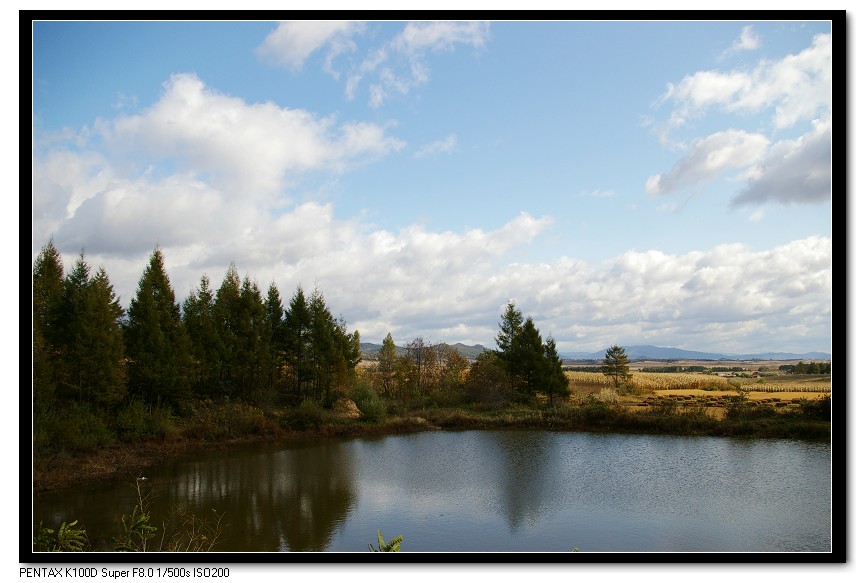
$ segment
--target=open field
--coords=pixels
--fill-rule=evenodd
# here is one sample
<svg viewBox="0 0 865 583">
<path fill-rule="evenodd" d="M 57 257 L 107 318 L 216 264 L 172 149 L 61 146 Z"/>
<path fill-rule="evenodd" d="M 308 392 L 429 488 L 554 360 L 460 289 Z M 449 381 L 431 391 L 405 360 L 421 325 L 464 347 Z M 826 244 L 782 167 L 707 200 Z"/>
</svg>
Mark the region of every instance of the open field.
<svg viewBox="0 0 865 583">
<path fill-rule="evenodd" d="M 614 398 L 621 404 L 632 410 L 637 410 L 648 407 L 704 408 L 706 412 L 716 418 L 721 416 L 732 399 L 742 394 L 749 400 L 781 409 L 794 408 L 804 399 L 816 399 L 831 393 L 831 377 L 827 375 L 804 375 L 768 374 L 760 378 L 724 377 L 716 374 L 698 373 L 646 373 L 635 370 L 632 377 L 632 391 Z M 610 394 L 613 387 L 613 381 L 601 373 L 567 371 L 573 398 L 577 400 L 589 394 Z"/>
</svg>

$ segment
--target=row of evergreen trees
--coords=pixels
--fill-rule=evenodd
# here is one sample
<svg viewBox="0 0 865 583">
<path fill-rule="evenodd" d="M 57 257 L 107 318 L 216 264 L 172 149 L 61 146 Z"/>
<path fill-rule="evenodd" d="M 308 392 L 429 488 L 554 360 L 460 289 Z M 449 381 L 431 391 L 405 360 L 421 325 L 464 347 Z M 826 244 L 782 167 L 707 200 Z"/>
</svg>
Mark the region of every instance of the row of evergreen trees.
<svg viewBox="0 0 865 583">
<path fill-rule="evenodd" d="M 33 381 L 35 409 L 54 407 L 71 402 L 92 404 L 108 412 L 131 398 L 153 404 L 181 405 L 191 398 L 226 396 L 243 399 L 280 393 L 296 404 L 308 398 L 327 407 L 347 385 L 352 371 L 361 358 L 359 332 L 347 333 L 345 323 L 331 313 L 318 289 L 307 298 L 300 286 L 285 310 L 277 287 L 272 283 L 264 296 L 256 283 L 246 277 L 241 279 L 232 263 L 218 289 L 212 291 L 207 275 L 181 305 L 177 301 L 165 269 L 163 253 L 158 248 L 152 253 L 127 311 L 123 311 L 103 266 L 93 275 L 82 251 L 69 273 L 65 275 L 60 255 L 51 240 L 40 252 L 33 266 Z"/>
<path fill-rule="evenodd" d="M 215 290 L 206 274 L 181 304 L 177 300 L 167 274 L 161 249 L 154 249 L 127 310 L 122 309 L 104 266 L 94 272 L 81 252 L 68 274 L 52 240 L 42 248 L 33 265 L 33 361 L 34 441 L 50 446 L 86 435 L 86 446 L 109 442 L 112 430 L 137 435 L 142 408 L 146 409 L 155 429 L 168 410 L 185 416 L 197 399 L 217 399 L 298 406 L 305 403 L 329 409 L 341 395 L 354 395 L 359 387 L 355 370 L 361 358 L 359 332 L 347 333 L 345 321 L 332 315 L 320 290 L 307 295 L 299 285 L 286 307 L 275 284 L 271 283 L 265 293 L 248 276 L 241 279 L 233 263 Z M 401 357 L 390 334 L 385 338 L 375 369 L 363 375 L 377 391 L 365 397 L 371 404 L 483 403 L 489 405 L 534 403 L 538 394 L 547 395 L 549 403 L 568 394 L 568 385 L 553 337 L 543 341 L 531 317 L 525 318 L 511 301 L 502 317 L 497 350 L 487 351 L 471 363 L 450 346 L 426 344 L 420 337 L 407 344 Z"/>
</svg>

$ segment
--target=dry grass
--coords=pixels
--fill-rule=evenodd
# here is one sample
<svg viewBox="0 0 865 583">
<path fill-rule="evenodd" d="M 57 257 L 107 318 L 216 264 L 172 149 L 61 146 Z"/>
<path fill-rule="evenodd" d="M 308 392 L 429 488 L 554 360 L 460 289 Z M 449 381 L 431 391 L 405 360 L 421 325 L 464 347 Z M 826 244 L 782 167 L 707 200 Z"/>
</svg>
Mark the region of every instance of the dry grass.
<svg viewBox="0 0 865 583">
<path fill-rule="evenodd" d="M 831 378 L 827 376 L 816 376 L 812 378 L 797 376 L 779 375 L 760 378 L 730 378 L 704 373 L 646 373 L 636 370 L 632 375 L 632 384 L 639 395 L 653 394 L 658 395 L 685 396 L 712 395 L 716 396 L 735 395 L 741 390 L 748 391 L 750 399 L 757 400 L 771 399 L 777 397 L 776 393 L 783 393 L 785 401 L 800 398 L 817 398 L 824 394 L 831 394 Z M 613 387 L 613 381 L 601 373 L 568 371 L 567 375 L 572 395 L 579 396 L 599 392 Z"/>
</svg>

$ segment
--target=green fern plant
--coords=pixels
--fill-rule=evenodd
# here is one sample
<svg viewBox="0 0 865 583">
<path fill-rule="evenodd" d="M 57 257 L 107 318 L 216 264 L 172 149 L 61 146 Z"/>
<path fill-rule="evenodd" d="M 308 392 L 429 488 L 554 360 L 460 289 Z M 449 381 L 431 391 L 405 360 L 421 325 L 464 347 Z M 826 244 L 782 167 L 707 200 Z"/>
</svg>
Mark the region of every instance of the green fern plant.
<svg viewBox="0 0 865 583">
<path fill-rule="evenodd" d="M 150 525 L 150 513 L 146 511 L 149 504 L 149 495 L 142 495 L 141 488 L 142 477 L 135 481 L 138 495 L 138 503 L 133 509 L 128 524 L 126 514 L 121 517 L 124 531 L 122 535 L 114 539 L 115 551 L 124 552 L 147 552 L 147 540 L 155 536 L 158 527 Z"/>
<path fill-rule="evenodd" d="M 400 552 L 400 546 L 403 539 L 402 535 L 397 536 L 389 542 L 385 543 L 384 538 L 380 530 L 378 530 L 378 546 L 377 550 L 372 544 L 368 545 L 370 552 Z"/>
<path fill-rule="evenodd" d="M 52 529 L 43 527 L 41 521 L 34 536 L 34 551 L 65 552 L 83 552 L 88 544 L 85 529 L 80 529 L 74 528 L 79 521 L 75 520 L 70 523 L 63 522 L 54 537 L 55 531 Z"/>
</svg>

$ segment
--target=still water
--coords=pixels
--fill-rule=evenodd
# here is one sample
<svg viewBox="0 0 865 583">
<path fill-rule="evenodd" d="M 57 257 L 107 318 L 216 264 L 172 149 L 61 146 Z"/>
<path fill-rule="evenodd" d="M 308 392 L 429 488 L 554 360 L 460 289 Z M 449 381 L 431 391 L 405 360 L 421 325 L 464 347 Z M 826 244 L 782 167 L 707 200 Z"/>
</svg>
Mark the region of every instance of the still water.
<svg viewBox="0 0 865 583">
<path fill-rule="evenodd" d="M 199 454 L 150 471 L 143 489 L 151 494 L 153 523 L 159 524 L 177 505 L 200 516 L 219 512 L 228 525 L 217 551 L 367 551 L 380 529 L 386 540 L 403 535 L 402 551 L 547 551 L 668 552 L 831 551 L 831 451 L 830 444 L 785 440 L 595 434 L 517 430 L 505 431 L 437 431 L 388 437 L 309 440 L 287 444 L 258 444 Z M 130 513 L 137 499 L 132 475 L 125 480 L 39 496 L 34 503 L 34 520 L 56 528 L 60 521 L 79 520 L 95 545 L 106 544 L 118 533 L 121 515 Z"/>
</svg>

